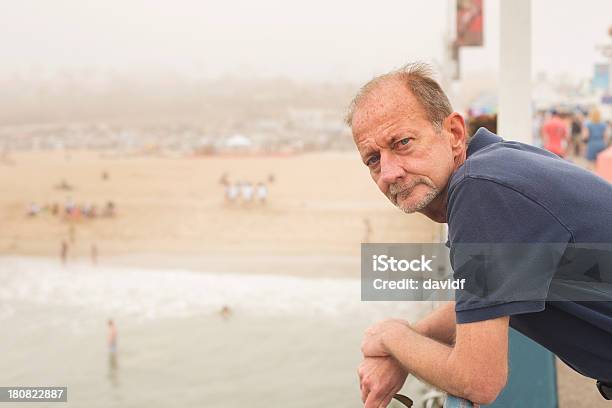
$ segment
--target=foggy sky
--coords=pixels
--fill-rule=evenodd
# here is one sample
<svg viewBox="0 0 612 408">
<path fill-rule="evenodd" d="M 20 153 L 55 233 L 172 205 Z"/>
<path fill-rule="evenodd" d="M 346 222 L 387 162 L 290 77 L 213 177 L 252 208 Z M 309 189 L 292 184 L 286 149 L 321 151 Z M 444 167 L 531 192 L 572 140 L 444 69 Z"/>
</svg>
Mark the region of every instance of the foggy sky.
<svg viewBox="0 0 612 408">
<path fill-rule="evenodd" d="M 0 18 L 0 75 L 12 74 L 39 75 L 52 72 L 91 69 L 133 73 L 169 71 L 184 75 L 208 78 L 227 74 L 248 77 L 282 76 L 300 80 L 362 81 L 376 74 L 415 59 L 442 64 L 442 53 L 447 23 L 447 1 L 385 0 L 380 1 L 330 0 L 291 1 L 285 0 L 241 0 L 221 1 L 199 0 L 95 0 L 21 0 L 4 4 Z M 533 42 L 532 72 L 543 71 L 553 75 L 565 72 L 575 76 L 588 77 L 592 74 L 592 64 L 603 59 L 595 49 L 595 45 L 610 42 L 606 29 L 612 24 L 612 0 L 563 1 L 557 0 L 532 0 Z M 497 44 L 499 0 L 485 0 L 486 47 L 465 50 L 462 59 L 464 71 L 479 70 L 496 70 L 499 50 Z"/>
</svg>

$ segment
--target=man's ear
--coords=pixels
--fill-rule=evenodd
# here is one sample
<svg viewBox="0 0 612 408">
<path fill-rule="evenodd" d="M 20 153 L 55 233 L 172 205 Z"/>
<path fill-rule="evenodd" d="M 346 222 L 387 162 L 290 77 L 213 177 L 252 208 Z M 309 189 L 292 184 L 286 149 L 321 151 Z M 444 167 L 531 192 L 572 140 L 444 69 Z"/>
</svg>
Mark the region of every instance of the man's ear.
<svg viewBox="0 0 612 408">
<path fill-rule="evenodd" d="M 464 119 L 461 114 L 453 111 L 445 120 L 445 128 L 449 133 L 451 137 L 451 144 L 453 151 L 460 151 L 464 149 L 467 143 L 467 133 L 465 125 Z"/>
</svg>

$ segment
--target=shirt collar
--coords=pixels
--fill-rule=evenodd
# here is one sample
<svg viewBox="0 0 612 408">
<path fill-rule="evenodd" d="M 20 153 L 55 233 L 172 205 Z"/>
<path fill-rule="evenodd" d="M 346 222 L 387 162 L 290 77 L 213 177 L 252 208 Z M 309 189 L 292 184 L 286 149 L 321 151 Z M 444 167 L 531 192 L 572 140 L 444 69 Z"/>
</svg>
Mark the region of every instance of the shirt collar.
<svg viewBox="0 0 612 408">
<path fill-rule="evenodd" d="M 481 126 L 475 133 L 470 140 L 467 151 L 467 157 L 484 148 L 492 144 L 497 143 L 503 141 L 503 139 L 485 128 Z"/>
</svg>

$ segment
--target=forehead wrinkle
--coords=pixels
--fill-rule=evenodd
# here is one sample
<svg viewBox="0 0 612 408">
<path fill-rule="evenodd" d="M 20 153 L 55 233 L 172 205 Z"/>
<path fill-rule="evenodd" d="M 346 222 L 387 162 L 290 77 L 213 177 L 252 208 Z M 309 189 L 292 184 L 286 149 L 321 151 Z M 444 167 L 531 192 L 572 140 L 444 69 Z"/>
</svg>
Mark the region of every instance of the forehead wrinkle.
<svg viewBox="0 0 612 408">
<path fill-rule="evenodd" d="M 371 123 L 371 125 L 367 127 L 365 132 L 361 131 L 360 138 L 363 139 L 361 144 L 363 144 L 369 140 L 372 140 L 379 148 L 383 148 L 401 133 L 406 131 L 414 133 L 413 127 L 411 126 L 404 120 L 406 115 L 402 115 L 398 112 L 385 114 Z"/>
<path fill-rule="evenodd" d="M 416 100 L 408 90 L 403 86 L 399 86 L 391 87 L 383 84 L 372 90 L 365 96 L 356 108 L 355 115 L 356 122 L 354 127 L 357 133 L 368 135 L 387 122 L 392 122 L 386 127 L 388 128 L 402 119 L 409 118 L 414 120 L 426 117 L 423 107 Z"/>
</svg>

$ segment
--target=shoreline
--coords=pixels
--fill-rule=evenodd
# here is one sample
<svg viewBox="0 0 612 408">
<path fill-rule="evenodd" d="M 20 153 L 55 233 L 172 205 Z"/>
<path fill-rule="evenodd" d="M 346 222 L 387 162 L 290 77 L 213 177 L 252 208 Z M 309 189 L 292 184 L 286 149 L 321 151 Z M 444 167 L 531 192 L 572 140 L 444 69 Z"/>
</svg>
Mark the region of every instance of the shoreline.
<svg viewBox="0 0 612 408">
<path fill-rule="evenodd" d="M 136 268 L 146 270 L 183 270 L 219 274 L 271 275 L 321 279 L 326 278 L 360 278 L 360 257 L 348 255 L 290 255 L 268 254 L 249 255 L 243 254 L 238 255 L 229 253 L 201 254 L 150 253 L 134 253 L 109 255 L 99 259 L 95 266 L 90 258 L 82 256 L 69 258 L 66 265 L 94 266 L 116 268 Z M 61 264 L 60 258 L 37 254 L 9 253 L 0 253 L 0 259 L 26 259 Z"/>
</svg>

